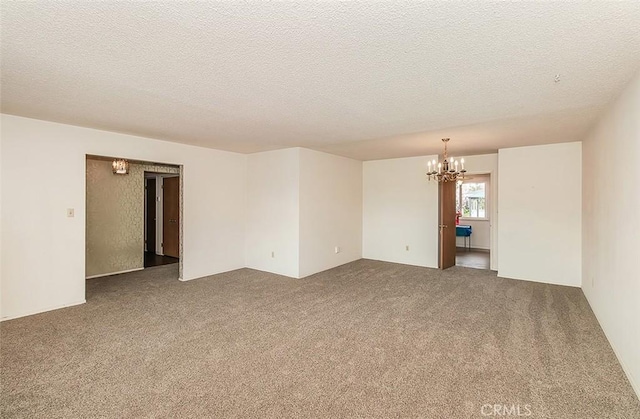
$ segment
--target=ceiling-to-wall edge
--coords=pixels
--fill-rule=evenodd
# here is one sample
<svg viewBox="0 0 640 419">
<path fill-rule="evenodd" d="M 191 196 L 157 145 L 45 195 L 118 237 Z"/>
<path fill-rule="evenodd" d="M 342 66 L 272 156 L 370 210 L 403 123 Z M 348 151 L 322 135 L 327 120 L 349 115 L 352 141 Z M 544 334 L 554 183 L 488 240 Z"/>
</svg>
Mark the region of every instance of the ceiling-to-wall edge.
<svg viewBox="0 0 640 419">
<path fill-rule="evenodd" d="M 244 267 L 244 235 L 246 174 L 245 155 L 132 136 L 4 114 L 0 117 L 2 140 L 2 171 L 13 175 L 2 179 L 2 240 L 17 243 L 28 242 L 29 246 L 2 247 L 2 318 L 18 317 L 84 302 L 85 260 L 85 212 L 86 186 L 85 171 L 86 155 L 118 156 L 136 160 L 166 162 L 184 165 L 184 268 L 183 279 L 188 280 Z M 46 249 L 42 255 L 42 263 L 34 264 L 28 248 Z M 67 208 L 75 208 L 75 217 L 67 217 Z M 50 199 L 33 201 L 42 195 Z M 43 173 L 47 176 L 33 176 Z"/>
</svg>

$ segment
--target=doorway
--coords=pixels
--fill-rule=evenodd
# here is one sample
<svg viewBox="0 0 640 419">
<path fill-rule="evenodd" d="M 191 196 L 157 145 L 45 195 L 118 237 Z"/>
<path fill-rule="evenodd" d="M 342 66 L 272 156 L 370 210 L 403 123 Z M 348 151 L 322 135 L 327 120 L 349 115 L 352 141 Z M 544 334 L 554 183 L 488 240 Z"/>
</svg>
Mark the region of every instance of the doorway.
<svg viewBox="0 0 640 419">
<path fill-rule="evenodd" d="M 104 277 L 141 270 L 148 266 L 178 262 L 176 278 L 182 278 L 181 248 L 182 199 L 181 192 L 182 167 L 177 165 L 131 160 L 113 157 L 86 155 L 86 187 L 85 264 L 85 278 L 90 280 L 95 278 Z M 164 177 L 173 177 L 177 179 L 173 200 L 177 216 L 172 216 L 171 220 L 176 220 L 174 230 L 178 232 L 174 241 L 176 250 L 175 257 L 165 255 L 162 249 L 163 240 L 161 223 L 163 198 L 161 194 Z M 116 163 L 123 162 L 121 172 Z"/>
<path fill-rule="evenodd" d="M 174 173 L 145 172 L 144 213 L 145 220 L 144 259 L 144 268 L 170 264 L 180 262 L 180 176 Z"/>
<path fill-rule="evenodd" d="M 479 269 L 490 269 L 491 249 L 491 215 L 490 211 L 491 173 L 477 173 L 466 176 L 464 180 L 460 180 L 455 183 L 455 210 L 457 219 L 456 230 L 456 266 Z"/>
</svg>

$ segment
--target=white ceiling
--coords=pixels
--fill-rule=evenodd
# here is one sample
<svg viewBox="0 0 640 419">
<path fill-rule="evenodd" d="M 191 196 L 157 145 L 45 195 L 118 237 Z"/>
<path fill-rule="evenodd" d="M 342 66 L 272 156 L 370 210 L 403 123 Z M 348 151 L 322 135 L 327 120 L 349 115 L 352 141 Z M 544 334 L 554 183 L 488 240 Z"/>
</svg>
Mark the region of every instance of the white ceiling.
<svg viewBox="0 0 640 419">
<path fill-rule="evenodd" d="M 2 112 L 239 152 L 252 152 L 295 146 L 306 147 L 361 159 L 371 159 L 440 153 L 442 136 L 452 137 L 451 150 L 457 155 L 490 152 L 502 147 L 579 140 L 640 67 L 640 2 L 429 2 L 294 2 L 192 2 L 1 2 L 1 73 Z"/>
</svg>

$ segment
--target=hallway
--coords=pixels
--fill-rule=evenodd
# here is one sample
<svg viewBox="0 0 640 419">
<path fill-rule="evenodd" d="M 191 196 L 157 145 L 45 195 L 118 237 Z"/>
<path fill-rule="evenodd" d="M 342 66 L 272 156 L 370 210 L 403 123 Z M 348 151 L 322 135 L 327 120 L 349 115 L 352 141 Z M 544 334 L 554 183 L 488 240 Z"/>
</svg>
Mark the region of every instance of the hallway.
<svg viewBox="0 0 640 419">
<path fill-rule="evenodd" d="M 456 248 L 456 266 L 460 266 L 465 267 L 479 269 L 490 269 L 490 251 L 488 250 L 476 249 L 466 250 L 462 248 Z"/>
<path fill-rule="evenodd" d="M 171 264 L 179 262 L 179 258 L 163 255 L 158 255 L 153 252 L 144 252 L 144 267 L 147 268 L 151 267 Z"/>
</svg>

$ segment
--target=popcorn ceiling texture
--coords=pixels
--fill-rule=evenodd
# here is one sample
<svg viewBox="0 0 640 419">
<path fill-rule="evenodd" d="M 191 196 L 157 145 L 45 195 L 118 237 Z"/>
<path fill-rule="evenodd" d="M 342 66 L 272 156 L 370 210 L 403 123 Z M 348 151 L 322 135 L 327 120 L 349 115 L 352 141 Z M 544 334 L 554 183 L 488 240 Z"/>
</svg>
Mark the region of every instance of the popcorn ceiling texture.
<svg viewBox="0 0 640 419">
<path fill-rule="evenodd" d="M 73 3 L 40 1 L 32 2 L 2 2 L 2 112 L 240 152 L 250 152 L 294 146 L 302 146 L 362 159 L 440 153 L 440 136 L 453 136 L 452 152 L 495 151 L 498 147 L 579 140 L 603 109 L 640 67 L 640 2 L 381 2 L 300 2 L 296 3 L 256 2 L 99 2 Z M 555 75 L 560 73 L 561 81 L 554 84 Z"/>
</svg>

